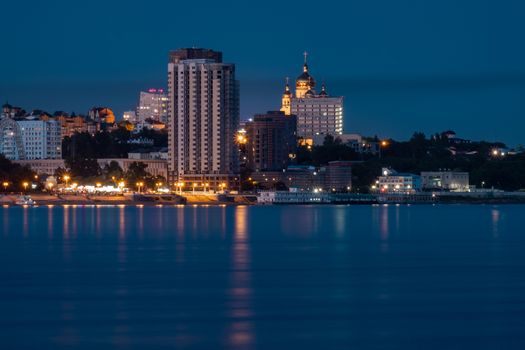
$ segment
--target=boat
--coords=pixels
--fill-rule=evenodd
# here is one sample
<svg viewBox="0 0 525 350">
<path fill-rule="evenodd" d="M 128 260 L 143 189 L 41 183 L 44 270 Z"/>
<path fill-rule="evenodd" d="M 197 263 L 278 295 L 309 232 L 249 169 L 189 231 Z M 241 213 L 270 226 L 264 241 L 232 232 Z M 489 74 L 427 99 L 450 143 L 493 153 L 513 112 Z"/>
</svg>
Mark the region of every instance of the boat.
<svg viewBox="0 0 525 350">
<path fill-rule="evenodd" d="M 36 205 L 36 202 L 29 196 L 19 196 L 15 203 L 16 205 L 27 206 L 32 206 Z"/>
</svg>

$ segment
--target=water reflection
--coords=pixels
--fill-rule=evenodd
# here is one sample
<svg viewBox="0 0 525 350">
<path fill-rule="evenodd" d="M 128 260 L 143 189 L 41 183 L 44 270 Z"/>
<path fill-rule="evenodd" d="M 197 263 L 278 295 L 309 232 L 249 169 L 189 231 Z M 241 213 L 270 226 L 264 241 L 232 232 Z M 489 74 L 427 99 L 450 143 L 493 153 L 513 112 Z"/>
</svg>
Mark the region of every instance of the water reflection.
<svg viewBox="0 0 525 350">
<path fill-rule="evenodd" d="M 491 212 L 492 226 L 492 233 L 494 238 L 499 238 L 499 230 L 500 214 L 501 214 L 499 209 L 497 208 L 493 208 Z"/>
<path fill-rule="evenodd" d="M 248 235 L 248 208 L 245 206 L 239 206 L 235 208 L 235 221 L 233 241 L 232 268 L 229 293 L 230 301 L 228 314 L 233 320 L 229 325 L 227 332 L 229 345 L 234 346 L 246 346 L 254 344 L 254 338 L 252 300 L 251 271 L 250 243 Z"/>
</svg>

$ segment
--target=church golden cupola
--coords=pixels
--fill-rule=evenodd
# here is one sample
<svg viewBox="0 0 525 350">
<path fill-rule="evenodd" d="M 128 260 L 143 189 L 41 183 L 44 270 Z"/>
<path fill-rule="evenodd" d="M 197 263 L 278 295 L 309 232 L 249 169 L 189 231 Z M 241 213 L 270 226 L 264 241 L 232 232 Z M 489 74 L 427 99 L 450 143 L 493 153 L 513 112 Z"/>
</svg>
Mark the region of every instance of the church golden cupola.
<svg viewBox="0 0 525 350">
<path fill-rule="evenodd" d="M 307 62 L 307 52 L 304 53 L 304 58 L 303 73 L 297 77 L 296 82 L 296 98 L 304 98 L 307 94 L 316 94 L 314 89 L 315 85 L 315 81 L 313 77 L 309 73 L 309 68 Z"/>
</svg>

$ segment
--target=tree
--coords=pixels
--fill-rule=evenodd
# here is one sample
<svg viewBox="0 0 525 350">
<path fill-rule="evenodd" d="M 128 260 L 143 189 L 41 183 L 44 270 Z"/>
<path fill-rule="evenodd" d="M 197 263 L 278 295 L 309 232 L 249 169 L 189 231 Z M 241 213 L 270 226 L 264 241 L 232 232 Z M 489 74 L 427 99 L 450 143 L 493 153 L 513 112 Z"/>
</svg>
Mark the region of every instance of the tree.
<svg viewBox="0 0 525 350">
<path fill-rule="evenodd" d="M 104 175 L 106 179 L 120 179 L 123 177 L 124 173 L 118 162 L 114 161 L 109 162 L 111 163 L 106 164 L 103 170 L 103 175 Z"/>
</svg>

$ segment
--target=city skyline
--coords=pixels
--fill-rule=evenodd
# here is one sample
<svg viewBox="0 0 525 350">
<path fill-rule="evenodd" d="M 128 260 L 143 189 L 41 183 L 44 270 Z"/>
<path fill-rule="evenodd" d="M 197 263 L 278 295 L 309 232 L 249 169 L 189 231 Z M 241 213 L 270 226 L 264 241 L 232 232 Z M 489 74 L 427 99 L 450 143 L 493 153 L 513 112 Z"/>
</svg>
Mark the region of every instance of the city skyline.
<svg viewBox="0 0 525 350">
<path fill-rule="evenodd" d="M 132 25 L 138 16 L 154 14 L 149 7 L 139 11 L 131 4 L 125 7 L 104 3 L 105 16 L 95 15 L 100 3 L 73 9 L 60 0 L 49 4 L 36 3 L 27 10 L 14 3 L 6 4 L 5 11 L 24 15 L 6 17 L 2 39 L 11 54 L 0 57 L 0 99 L 19 106 L 83 113 L 95 105 L 109 105 L 119 116 L 136 106 L 139 92 L 152 87 L 167 87 L 164 63 L 168 51 L 180 47 L 208 47 L 224 52 L 225 60 L 236 63 L 241 87 L 241 120 L 278 107 L 284 78 L 295 76 L 302 63 L 302 51 L 308 51 L 312 74 L 329 85 L 331 94 L 345 97 L 345 131 L 401 139 L 408 139 L 414 131 L 432 133 L 452 128 L 466 138 L 508 142 L 511 147 L 525 142 L 515 130 L 524 126 L 525 108 L 521 101 L 525 93 L 525 50 L 518 45 L 524 26 L 519 17 L 525 5 L 510 0 L 496 6 L 489 1 L 443 1 L 438 4 L 422 4 L 406 0 L 407 6 L 381 1 L 370 4 L 350 3 L 321 7 L 308 2 L 292 2 L 283 8 L 272 2 L 257 6 L 250 16 L 230 17 L 241 4 L 233 2 L 213 11 L 205 9 L 198 14 L 211 25 L 201 28 L 189 26 L 191 16 L 179 18 L 178 26 L 169 26 L 168 11 L 157 11 L 159 5 L 170 9 L 172 5 L 162 2 L 155 6 L 155 22 L 151 27 Z M 252 24 L 282 12 L 286 14 L 282 25 L 274 29 Z M 48 23 L 36 33 L 29 28 L 43 16 L 49 18 Z M 104 26 L 102 17 L 111 19 L 113 26 Z M 180 9 L 190 11 L 191 5 L 182 4 Z M 206 30 L 211 27 L 218 28 L 211 33 Z"/>
</svg>

